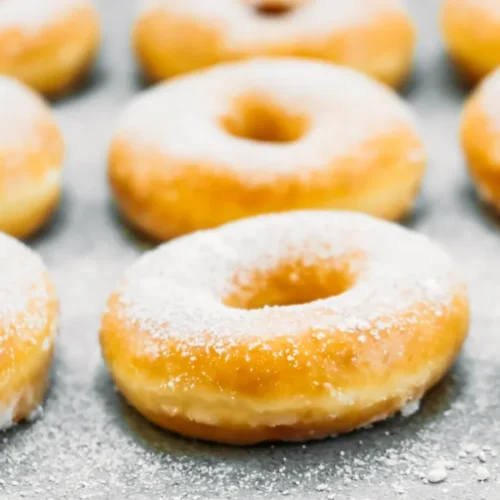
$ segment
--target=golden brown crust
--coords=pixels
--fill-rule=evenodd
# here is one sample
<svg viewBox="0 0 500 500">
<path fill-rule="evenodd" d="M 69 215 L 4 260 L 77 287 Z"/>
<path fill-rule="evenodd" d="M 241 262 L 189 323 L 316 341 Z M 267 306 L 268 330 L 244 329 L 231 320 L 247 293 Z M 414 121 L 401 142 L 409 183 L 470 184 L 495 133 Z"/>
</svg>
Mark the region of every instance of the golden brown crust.
<svg viewBox="0 0 500 500">
<path fill-rule="evenodd" d="M 118 138 L 112 142 L 109 158 L 109 179 L 120 208 L 134 225 L 155 239 L 164 240 L 199 229 L 215 227 L 229 221 L 258 214 L 310 208 L 323 208 L 357 210 L 391 220 L 398 220 L 410 212 L 419 189 L 426 163 L 421 142 L 410 128 L 402 128 L 363 145 L 352 155 L 347 154 L 305 179 L 301 170 L 258 182 L 253 174 L 235 169 L 232 174 L 222 165 L 207 165 L 189 164 L 174 158 L 168 158 L 152 148 L 136 150 L 124 140 Z M 422 158 L 414 160 L 415 152 L 420 152 Z M 213 211 L 218 204 L 221 208 Z"/>
<path fill-rule="evenodd" d="M 471 176 L 475 183 L 481 198 L 496 209 L 500 211 L 500 158 L 498 154 L 498 142 L 500 135 L 500 131 L 496 130 L 492 123 L 482 102 L 481 88 L 468 100 L 464 108 L 461 125 L 461 142 Z"/>
<path fill-rule="evenodd" d="M 339 334 L 338 330 L 325 333 L 332 338 L 337 337 L 338 341 L 329 351 L 329 364 L 336 369 L 324 380 L 320 372 L 307 367 L 307 354 L 315 350 L 318 341 L 312 332 L 304 332 L 301 344 L 297 348 L 299 358 L 295 368 L 285 357 L 277 358 L 274 354 L 287 347 L 284 339 L 277 338 L 269 349 L 256 352 L 252 347 L 252 338 L 237 344 L 223 358 L 204 346 L 188 351 L 198 360 L 194 365 L 184 354 L 184 346 L 171 342 L 155 346 L 165 354 L 155 360 L 142 348 L 147 334 L 120 321 L 115 297 L 110 300 L 110 311 L 105 315 L 101 329 L 101 343 L 104 355 L 118 388 L 138 411 L 158 425 L 186 436 L 233 444 L 249 444 L 270 440 L 298 441 L 321 438 L 350 431 L 373 422 L 384 419 L 401 410 L 410 401 L 417 400 L 443 376 L 456 359 L 468 330 L 468 306 L 465 292 L 458 291 L 448 312 L 441 317 L 424 317 L 411 333 L 403 336 L 398 328 L 385 331 L 378 342 L 357 343 L 358 333 Z M 281 418 L 291 420 L 292 424 L 254 425 L 253 419 L 260 417 L 276 403 L 290 398 L 290 407 Z M 215 420 L 229 414 L 240 417 L 237 421 L 222 420 L 215 424 L 201 422 L 189 416 L 190 400 L 207 401 L 207 414 L 212 413 Z M 173 395 L 166 382 L 177 378 L 189 380 L 198 378 L 203 373 L 203 390 L 177 389 L 186 393 L 185 399 Z M 353 397 L 353 404 L 331 407 L 321 404 L 330 387 L 334 387 L 338 393 Z M 222 392 L 233 395 L 233 407 L 225 408 L 223 402 L 216 403 Z M 300 394 L 302 399 L 294 402 L 295 394 Z"/>
<path fill-rule="evenodd" d="M 305 271 L 297 264 L 289 268 L 285 249 L 278 257 L 278 267 L 259 267 L 259 259 L 251 250 L 249 260 L 255 268 L 229 272 L 238 290 L 255 290 L 265 298 L 257 304 L 246 301 L 236 304 L 237 314 L 229 296 L 211 295 L 207 303 L 203 286 L 223 287 L 211 273 L 220 274 L 227 258 L 237 270 L 245 258 L 219 232 L 239 229 L 242 238 L 264 240 L 267 260 L 273 247 L 272 239 L 283 242 L 278 226 L 266 226 L 260 235 L 252 232 L 261 220 L 288 220 L 294 234 L 305 229 L 299 224 L 325 217 L 337 217 L 334 212 L 305 212 L 294 221 L 294 214 L 267 216 L 234 223 L 212 231 L 197 233 L 165 245 L 143 258 L 111 296 L 101 324 L 100 339 L 104 357 L 117 386 L 131 404 L 156 424 L 187 436 L 235 444 L 248 444 L 266 440 L 299 440 L 319 438 L 348 431 L 392 415 L 420 397 L 441 378 L 455 360 L 467 334 L 469 311 L 466 289 L 442 255 L 426 243 L 414 253 L 424 260 L 434 255 L 432 271 L 418 269 L 418 281 L 407 282 L 403 263 L 395 264 L 396 283 L 390 269 L 373 281 L 362 281 L 361 274 L 355 274 L 346 294 L 288 307 L 260 307 L 287 304 L 286 300 L 271 298 L 275 287 L 292 297 L 301 279 L 309 280 L 306 270 L 314 270 L 315 280 L 309 281 L 312 297 L 325 295 L 317 286 L 327 280 L 343 280 L 352 269 L 365 269 L 365 263 L 371 260 L 362 248 L 352 248 L 342 257 L 333 258 L 340 266 L 336 279 L 327 268 L 330 262 L 324 249 L 322 257 L 307 254 Z M 344 215 L 349 231 L 356 232 L 362 214 Z M 370 298 L 376 294 L 384 305 L 370 310 Z M 393 244 L 387 234 L 381 238 L 380 249 Z M 201 276 L 194 264 L 198 259 L 208 276 Z M 305 241 L 315 249 L 314 239 L 308 232 Z M 421 292 L 428 285 L 440 293 Z M 408 239 L 408 245 L 420 245 L 418 241 Z M 403 305 L 402 295 L 413 297 Z M 336 321 L 341 317 L 351 318 L 347 323 Z M 210 244 L 221 252 L 211 254 Z M 380 268 L 378 260 L 367 265 Z M 278 248 L 289 249 L 287 240 Z M 347 302 L 353 309 L 343 310 Z M 268 234 L 273 227 L 278 235 Z M 383 231 L 383 221 L 376 221 Z M 166 299 L 157 299 L 164 292 Z"/>
<path fill-rule="evenodd" d="M 16 319 L 16 327 L 20 332 L 24 329 L 29 330 L 29 335 L 6 335 L 0 326 L 0 335 L 2 335 L 2 345 L 0 351 L 0 369 L 2 380 L 0 387 L 0 427 L 7 426 L 29 417 L 39 406 L 45 394 L 53 355 L 54 341 L 58 325 L 58 304 L 53 283 L 46 274 L 44 286 L 47 291 L 48 300 L 41 306 L 41 301 L 33 301 L 28 307 L 34 309 L 44 307 L 37 312 L 44 320 L 44 327 L 38 330 L 21 316 Z"/>
<path fill-rule="evenodd" d="M 35 141 L 27 141 L 22 144 L 6 149 L 0 148 L 0 231 L 19 238 L 26 238 L 39 229 L 53 213 L 58 204 L 61 190 L 61 176 L 64 148 L 61 134 L 59 128 L 49 115 L 40 119 L 34 126 Z M 15 161 L 15 168 L 11 167 Z"/>
<path fill-rule="evenodd" d="M 219 63 L 245 59 L 260 56 L 285 57 L 290 56 L 318 59 L 352 67 L 368 74 L 391 86 L 400 86 L 406 79 L 411 68 L 415 38 L 414 25 L 406 13 L 398 10 L 381 14 L 373 21 L 337 31 L 322 40 L 312 39 L 300 39 L 300 33 L 294 44 L 286 43 L 261 44 L 257 33 L 255 43 L 241 48 L 228 46 L 221 31 L 215 26 L 204 24 L 192 17 L 158 8 L 149 11 L 140 17 L 134 28 L 133 41 L 136 56 L 146 75 L 152 81 L 162 80 L 174 75 L 192 71 Z M 363 50 L 355 50 L 361 46 Z"/>
<path fill-rule="evenodd" d="M 13 27 L 8 29 L 0 30 L 0 73 L 12 76 L 22 81 L 36 90 L 51 97 L 63 94 L 79 84 L 88 72 L 95 58 L 100 40 L 100 30 L 99 21 L 95 8 L 90 5 L 82 5 L 75 8 L 66 15 L 35 32 L 26 32 L 20 27 Z"/>
<path fill-rule="evenodd" d="M 441 30 L 450 55 L 456 63 L 458 68 L 469 81 L 476 82 L 500 65 L 500 18 L 497 13 L 489 12 L 492 5 L 482 1 L 460 0 L 444 0 L 441 9 Z"/>
</svg>

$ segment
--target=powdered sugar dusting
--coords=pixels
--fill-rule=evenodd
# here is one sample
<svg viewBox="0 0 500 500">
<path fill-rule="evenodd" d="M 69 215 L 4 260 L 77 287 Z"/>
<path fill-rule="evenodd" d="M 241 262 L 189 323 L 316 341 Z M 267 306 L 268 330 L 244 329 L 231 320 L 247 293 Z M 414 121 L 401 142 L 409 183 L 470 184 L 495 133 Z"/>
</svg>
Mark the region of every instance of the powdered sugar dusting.
<svg viewBox="0 0 500 500">
<path fill-rule="evenodd" d="M 15 397 L 15 400 L 0 411 L 0 430 L 7 429 L 13 425 L 14 414 L 18 400 Z"/>
<path fill-rule="evenodd" d="M 349 69 L 327 63 L 289 58 L 272 59 L 260 58 L 255 60 L 223 65 L 162 84 L 144 92 L 133 100 L 122 116 L 117 135 L 136 147 L 157 147 L 167 156 L 206 165 L 222 165 L 267 175 L 274 172 L 322 168 L 326 159 L 340 157 L 352 152 L 363 143 L 402 127 L 416 129 L 411 111 L 396 94 L 365 76 Z M 299 140 L 285 143 L 256 142 L 233 137 L 220 124 L 221 118 L 229 112 L 234 101 L 248 94 L 261 96 L 281 108 L 309 117 L 309 127 Z M 422 151 L 410 153 L 408 162 L 421 161 Z"/>
<path fill-rule="evenodd" d="M 426 238 L 395 225 L 364 215 L 346 212 L 309 211 L 258 217 L 230 224 L 216 230 L 200 232 L 174 241 L 146 254 L 127 272 L 120 290 L 121 313 L 124 319 L 150 331 L 157 338 L 189 338 L 192 344 L 203 344 L 210 333 L 213 348 L 221 351 L 240 337 L 259 331 L 264 339 L 275 334 L 277 320 L 290 335 L 290 348 L 284 355 L 293 355 L 294 334 L 312 326 L 319 336 L 323 329 L 335 328 L 343 332 L 357 332 L 364 337 L 377 338 L 380 331 L 393 323 L 394 314 L 422 302 L 438 316 L 447 307 L 461 283 L 449 258 Z M 340 295 L 297 306 L 271 307 L 254 310 L 234 309 L 223 305 L 223 299 L 232 293 L 234 287 L 244 286 L 254 270 L 264 271 L 275 269 L 284 256 L 298 255 L 306 265 L 326 264 L 361 251 L 363 256 L 358 263 L 354 258 L 351 266 L 358 267 L 358 280 L 352 288 Z M 420 321 L 416 313 L 405 318 L 407 325 Z"/>
<path fill-rule="evenodd" d="M 352 0 L 334 3 L 330 0 L 310 0 L 299 2 L 300 6 L 291 10 L 287 15 L 279 17 L 270 17 L 259 15 L 254 8 L 258 1 L 214 0 L 205 0 L 201 2 L 197 0 L 142 0 L 141 5 L 141 12 L 143 16 L 153 9 L 160 8 L 168 12 L 188 16 L 207 26 L 217 26 L 229 48 L 235 50 L 240 50 L 246 46 L 258 43 L 292 43 L 304 38 L 316 40 L 346 28 L 352 28 L 375 21 L 388 12 L 393 13 L 404 10 L 401 0 Z"/>
<path fill-rule="evenodd" d="M 495 70 L 492 74 L 487 77 L 482 83 L 478 91 L 479 95 L 484 111 L 489 118 L 492 130 L 495 131 L 500 131 L 500 70 Z M 500 143 L 499 145 L 499 158 L 500 156 Z"/>
<path fill-rule="evenodd" d="M 16 335 L 28 342 L 38 331 L 45 329 L 48 319 L 46 313 L 46 305 L 49 299 L 45 277 L 45 268 L 40 258 L 18 241 L 6 235 L 0 233 L 0 350 L 2 350 L 4 341 L 11 335 Z M 36 307 L 27 307 L 31 304 L 36 304 Z"/>
<path fill-rule="evenodd" d="M 499 311 L 497 306 L 500 300 L 499 234 L 491 219 L 463 192 L 466 179 L 456 148 L 456 118 L 462 100 L 458 98 L 459 90 L 443 61 L 441 44 L 435 31 L 439 2 L 409 0 L 421 25 L 420 71 L 417 87 L 409 96 L 419 110 L 435 161 L 425 185 L 424 206 L 411 225 L 445 243 L 455 254 L 470 281 L 474 319 L 470 338 L 456 369 L 423 401 L 422 411 L 410 419 L 395 418 L 373 428 L 311 445 L 261 446 L 243 449 L 216 445 L 180 438 L 151 425 L 117 395 L 101 360 L 96 332 L 106 295 L 127 265 L 147 247 L 119 224 L 111 214 L 102 166 L 108 132 L 127 95 L 135 94 L 137 87 L 131 80 L 129 59 L 126 54 L 133 1 L 101 0 L 100 7 L 105 26 L 104 62 L 114 65 L 97 89 L 58 104 L 58 111 L 68 136 L 70 155 L 66 179 L 68 199 L 61 224 L 31 243 L 47 256 L 63 300 L 63 329 L 54 366 L 53 382 L 43 419 L 0 435 L 0 497 L 11 499 L 88 499 L 258 500 L 355 500 L 498 500 L 500 477 L 500 451 L 498 382 L 500 375 Z M 427 484 L 426 474 L 436 461 L 457 461 L 444 483 Z M 479 450 L 488 444 L 487 463 L 482 465 L 472 452 L 461 458 L 461 444 L 475 442 Z M 481 465 L 487 466 L 491 479 L 479 482 L 474 471 Z M 396 484 L 406 493 L 397 496 L 391 485 Z M 329 489 L 318 493 L 315 487 L 326 484 Z"/>
<path fill-rule="evenodd" d="M 26 147 L 30 143 L 38 140 L 35 128 L 38 119 L 49 115 L 50 111 L 44 101 L 28 88 L 16 80 L 4 76 L 0 76 L 0 147 L 5 148 L 20 146 Z M 0 1 L 0 11 L 3 4 Z"/>
<path fill-rule="evenodd" d="M 401 411 L 401 415 L 404 417 L 409 417 L 417 413 L 420 408 L 420 400 L 416 400 L 409 402 Z"/>
<path fill-rule="evenodd" d="M 19 28 L 30 31 L 41 29 L 47 24 L 65 15 L 77 6 L 90 4 L 89 0 L 2 0 L 0 3 L 0 29 L 13 28 Z"/>
<path fill-rule="evenodd" d="M 20 342 L 28 344 L 38 342 L 40 333 L 45 331 L 50 319 L 47 314 L 48 303 L 51 299 L 48 292 L 46 282 L 46 270 L 40 258 L 27 247 L 10 236 L 0 233 L 0 352 L 3 361 L 0 367 L 0 378 L 3 384 L 8 384 L 12 367 L 19 363 L 15 356 L 15 352 L 8 341 L 15 335 Z M 29 387 L 18 394 L 10 401 L 6 402 L 4 407 L 0 409 L 0 429 L 9 428 L 13 423 L 13 419 L 17 404 L 21 398 L 33 397 Z M 52 326 L 51 336 L 45 339 L 42 346 L 42 350 L 48 350 L 52 344 L 57 330 L 57 321 Z"/>
<path fill-rule="evenodd" d="M 459 5 L 455 6 L 458 8 L 464 9 L 465 6 L 468 10 L 472 8 L 483 11 L 487 13 L 488 17 L 496 20 L 500 19 L 500 5 L 497 0 L 460 0 Z M 446 7 L 450 9 L 454 7 L 453 2 L 447 2 L 448 6 Z"/>
<path fill-rule="evenodd" d="M 30 413 L 27 417 L 27 421 L 32 422 L 42 417 L 44 412 L 43 408 L 41 405 L 37 405 L 34 410 L 30 412 Z"/>
</svg>

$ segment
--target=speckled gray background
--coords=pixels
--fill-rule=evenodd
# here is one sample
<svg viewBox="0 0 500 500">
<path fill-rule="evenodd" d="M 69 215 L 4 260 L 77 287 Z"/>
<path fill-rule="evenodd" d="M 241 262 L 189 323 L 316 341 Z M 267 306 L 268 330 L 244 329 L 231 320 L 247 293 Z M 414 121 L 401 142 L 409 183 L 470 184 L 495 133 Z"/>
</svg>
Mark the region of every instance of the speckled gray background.
<svg viewBox="0 0 500 500">
<path fill-rule="evenodd" d="M 500 344 L 497 339 L 500 325 L 500 227 L 496 218 L 478 203 L 466 174 L 457 143 L 457 125 L 461 106 L 467 91 L 447 62 L 437 33 L 437 0 L 412 0 L 413 10 L 420 28 L 419 50 L 414 78 L 404 95 L 418 111 L 431 159 L 425 186 L 416 213 L 408 225 L 440 241 L 462 265 L 471 290 L 473 320 L 470 338 L 454 372 L 427 397 L 419 414 L 406 419 L 399 418 L 348 436 L 307 445 L 278 445 L 239 449 L 194 442 L 175 437 L 148 424 L 117 395 L 102 362 L 97 341 L 98 326 L 105 299 L 126 266 L 151 245 L 130 232 L 114 213 L 105 180 L 106 149 L 119 110 L 142 87 L 129 52 L 129 31 L 133 14 L 133 1 L 100 0 L 104 34 L 101 56 L 90 83 L 75 95 L 54 104 L 66 138 L 68 148 L 64 201 L 52 225 L 29 244 L 42 254 L 53 273 L 62 301 L 62 321 L 51 385 L 43 418 L 0 434 L 0 498 L 75 499 L 255 499 L 289 498 L 378 500 L 383 499 L 500 499 L 500 458 L 496 459 L 496 448 L 500 453 Z M 435 461 L 448 461 L 448 477 L 441 484 L 427 484 L 425 478 Z M 478 482 L 477 469 L 483 459 L 490 476 L 487 481 Z"/>
</svg>

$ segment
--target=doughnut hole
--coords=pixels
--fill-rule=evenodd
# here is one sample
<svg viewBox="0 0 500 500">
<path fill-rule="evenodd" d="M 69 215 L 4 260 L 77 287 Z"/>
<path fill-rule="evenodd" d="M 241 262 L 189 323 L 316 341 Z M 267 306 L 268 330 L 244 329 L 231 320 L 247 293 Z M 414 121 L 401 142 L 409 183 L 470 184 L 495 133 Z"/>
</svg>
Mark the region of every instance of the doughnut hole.
<svg viewBox="0 0 500 500">
<path fill-rule="evenodd" d="M 237 99 L 233 102 L 230 111 L 221 117 L 220 122 L 223 129 L 232 136 L 253 141 L 275 143 L 287 143 L 299 140 L 307 131 L 309 124 L 309 119 L 303 114 L 290 111 L 268 99 L 255 95 L 247 95 Z"/>
<path fill-rule="evenodd" d="M 260 269 L 240 270 L 232 280 L 232 292 L 222 300 L 225 305 L 234 308 L 251 310 L 274 306 L 287 306 L 304 304 L 342 294 L 353 286 L 357 278 L 352 259 L 344 259 L 339 262 L 324 262 L 312 264 L 303 260 L 284 261 L 277 267 L 269 269 Z"/>
<path fill-rule="evenodd" d="M 281 16 L 290 12 L 293 8 L 292 6 L 284 4 L 278 2 L 274 3 L 273 1 L 268 3 L 263 3 L 255 6 L 255 10 L 259 15 L 270 16 Z"/>
<path fill-rule="evenodd" d="M 252 6 L 256 14 L 260 16 L 271 17 L 280 17 L 291 13 L 305 0 L 256 0 L 252 2 Z"/>
</svg>

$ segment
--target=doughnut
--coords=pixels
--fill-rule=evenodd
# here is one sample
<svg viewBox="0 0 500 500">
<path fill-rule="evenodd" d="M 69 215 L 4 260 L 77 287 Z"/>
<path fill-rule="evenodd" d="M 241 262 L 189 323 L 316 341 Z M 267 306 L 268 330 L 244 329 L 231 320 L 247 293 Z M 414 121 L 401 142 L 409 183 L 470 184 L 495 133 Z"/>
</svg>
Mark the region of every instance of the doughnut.
<svg viewBox="0 0 500 500">
<path fill-rule="evenodd" d="M 441 31 L 450 56 L 456 63 L 458 68 L 469 81 L 476 82 L 500 65 L 500 3 L 492 0 L 444 0 L 441 9 Z"/>
<path fill-rule="evenodd" d="M 36 95 L 24 85 L 9 78 L 0 76 L 0 231 L 21 238 L 27 237 L 40 228 L 56 208 L 60 195 L 64 148 L 61 133 L 48 106 Z"/>
<path fill-rule="evenodd" d="M 0 429 L 6 428 L 23 419 L 31 417 L 37 414 L 46 389 L 58 324 L 58 307 L 54 287 L 40 258 L 20 242 L 9 236 L 0 233 Z"/>
<path fill-rule="evenodd" d="M 136 56 L 148 79 L 155 81 L 223 62 L 247 59 L 258 56 L 291 56 L 318 59 L 352 67 L 392 86 L 400 86 L 406 79 L 411 69 L 416 35 L 414 25 L 400 0 L 355 0 L 343 1 L 321 0 L 203 0 L 143 0 L 143 6 L 137 19 L 133 33 L 133 43 Z"/>
<path fill-rule="evenodd" d="M 481 199 L 499 212 L 500 210 L 500 76 L 500 68 L 486 78 L 465 104 L 461 120 L 461 144 L 466 158 L 470 173 Z"/>
<path fill-rule="evenodd" d="M 409 109 L 395 93 L 361 74 L 340 66 L 294 58 L 274 59 L 265 58 L 222 65 L 164 83 L 137 96 L 123 114 L 110 147 L 108 172 L 111 186 L 121 211 L 139 229 L 156 239 L 163 240 L 195 230 L 210 228 L 236 219 L 264 213 L 313 208 L 346 209 L 366 212 L 388 219 L 400 219 L 410 211 L 419 189 L 426 162 L 424 150 Z"/>
<path fill-rule="evenodd" d="M 89 0 L 1 0 L 0 5 L 0 74 L 7 74 L 20 80 L 40 92 L 51 96 L 63 94 L 81 81 L 87 73 L 96 56 L 100 35 L 99 22 L 95 8 Z"/>
<path fill-rule="evenodd" d="M 468 302 L 466 289 L 450 258 L 427 238 L 395 224 L 360 213 L 312 210 L 258 216 L 179 238 L 143 255 L 128 271 L 110 298 L 101 323 L 100 340 L 104 357 L 119 391 L 138 411 L 155 424 L 185 436 L 233 444 L 250 444 L 268 440 L 300 441 L 344 433 L 416 406 L 426 391 L 438 382 L 454 361 L 468 331 Z"/>
</svg>

